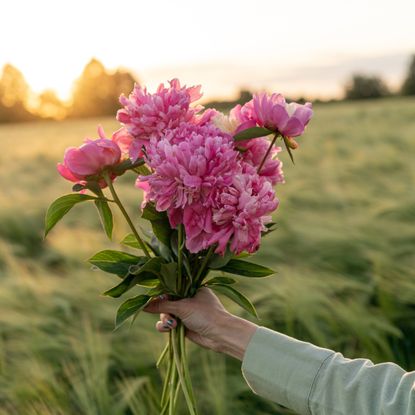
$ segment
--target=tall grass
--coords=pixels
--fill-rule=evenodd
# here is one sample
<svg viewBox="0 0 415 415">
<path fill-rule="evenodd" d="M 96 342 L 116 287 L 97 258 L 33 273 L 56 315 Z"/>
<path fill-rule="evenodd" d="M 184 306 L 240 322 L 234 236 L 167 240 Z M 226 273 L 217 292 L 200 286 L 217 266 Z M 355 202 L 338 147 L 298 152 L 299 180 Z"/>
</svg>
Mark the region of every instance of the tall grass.
<svg viewBox="0 0 415 415">
<path fill-rule="evenodd" d="M 348 357 L 367 357 L 377 361 L 392 360 L 408 369 L 415 369 L 415 166 L 415 101 L 411 99 L 389 99 L 384 101 L 317 106 L 315 117 L 296 154 L 296 165 L 292 166 L 284 153 L 286 184 L 277 188 L 281 203 L 275 217 L 278 227 L 258 253 L 256 260 L 273 267 L 278 271 L 275 277 L 252 281 L 240 278 L 240 286 L 257 304 L 262 324 L 307 341 L 342 352 Z M 105 241 L 93 205 L 76 208 L 45 242 L 42 238 L 43 216 L 48 203 L 71 188 L 55 172 L 55 163 L 61 159 L 65 147 L 80 144 L 85 136 L 96 137 L 94 125 L 100 121 L 109 132 L 117 127 L 114 121 L 106 119 L 0 126 L 0 140 L 8 152 L 0 155 L 0 415 L 56 415 L 65 414 L 106 415 L 157 414 L 160 378 L 153 364 L 166 339 L 154 330 L 154 316 L 142 315 L 130 331 L 127 327 L 113 333 L 113 318 L 118 301 L 98 295 L 114 283 L 113 277 L 90 269 L 85 260 L 97 250 L 107 246 L 120 247 L 117 243 L 127 231 L 120 218 L 116 216 L 119 226 L 112 244 Z M 283 414 L 287 411 L 252 394 L 241 376 L 240 363 L 215 353 L 191 347 L 191 367 L 201 414 Z M 124 177 L 119 182 L 120 192 L 134 216 L 138 217 L 139 195 L 133 187 L 133 178 Z M 229 309 L 246 317 L 236 306 L 224 300 Z"/>
</svg>

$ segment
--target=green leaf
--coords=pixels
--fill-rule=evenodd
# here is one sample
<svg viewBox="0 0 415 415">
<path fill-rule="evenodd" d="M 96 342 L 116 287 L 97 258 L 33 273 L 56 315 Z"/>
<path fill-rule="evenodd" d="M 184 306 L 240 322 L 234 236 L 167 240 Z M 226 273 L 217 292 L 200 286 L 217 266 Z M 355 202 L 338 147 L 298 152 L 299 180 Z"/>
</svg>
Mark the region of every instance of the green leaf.
<svg viewBox="0 0 415 415">
<path fill-rule="evenodd" d="M 266 277 L 275 273 L 275 271 L 269 268 L 253 263 L 245 261 L 238 259 L 231 259 L 226 265 L 218 269 L 224 272 L 247 277 L 256 278 Z"/>
<path fill-rule="evenodd" d="M 213 290 L 226 296 L 233 301 L 239 305 L 251 314 L 257 318 L 259 318 L 255 308 L 249 299 L 237 290 L 229 285 L 213 284 L 209 286 Z"/>
<path fill-rule="evenodd" d="M 256 138 L 261 137 L 263 137 L 271 134 L 275 134 L 275 132 L 263 127 L 253 127 L 244 130 L 235 135 L 234 138 L 235 141 L 239 141 Z"/>
<path fill-rule="evenodd" d="M 128 274 L 118 285 L 104 292 L 103 295 L 109 296 L 114 298 L 118 298 L 119 297 L 135 285 L 135 283 L 133 283 L 135 276 L 131 274 Z"/>
<path fill-rule="evenodd" d="M 231 259 L 233 257 L 233 253 L 230 250 L 228 246 L 223 256 L 219 254 L 216 254 L 212 255 L 211 259 L 210 259 L 208 267 L 211 269 L 217 269 L 221 268 L 227 264 Z"/>
<path fill-rule="evenodd" d="M 232 278 L 226 277 L 222 277 L 218 276 L 220 277 L 215 277 L 209 280 L 205 283 L 206 285 L 217 284 L 226 284 L 224 285 L 232 284 L 236 283 L 236 280 Z"/>
<path fill-rule="evenodd" d="M 154 235 L 165 245 L 170 248 L 170 236 L 172 231 L 168 217 L 166 212 L 161 212 L 157 211 L 153 203 L 147 203 L 144 209 L 143 208 L 142 218 L 150 221 Z"/>
<path fill-rule="evenodd" d="M 165 246 L 169 247 L 170 238 L 171 230 L 170 224 L 167 218 L 164 220 L 151 221 L 152 229 L 154 234 Z"/>
<path fill-rule="evenodd" d="M 123 277 L 129 272 L 129 268 L 133 265 L 141 265 L 148 261 L 147 257 L 131 255 L 131 254 L 124 252 L 112 250 L 105 250 L 99 252 L 89 259 L 88 262 L 106 272 L 114 274 Z"/>
<path fill-rule="evenodd" d="M 141 248 L 136 238 L 133 234 L 127 234 L 121 242 L 123 245 L 139 249 L 141 249 Z"/>
<path fill-rule="evenodd" d="M 151 273 L 154 279 L 154 277 L 158 277 L 160 273 L 161 267 L 164 261 L 163 258 L 159 257 L 154 257 L 149 259 L 144 263 L 131 266 L 130 265 L 129 272 L 132 274 L 137 276 L 144 273 Z"/>
<path fill-rule="evenodd" d="M 108 296 L 115 298 L 119 297 L 132 288 L 136 285 L 138 285 L 149 288 L 155 288 L 159 283 L 159 279 L 155 278 L 154 274 L 148 273 L 143 273 L 137 276 L 132 274 L 128 274 L 123 280 L 123 281 L 116 286 L 110 289 L 102 294 Z"/>
<path fill-rule="evenodd" d="M 153 235 L 150 240 L 150 244 L 152 251 L 156 253 L 156 255 L 163 257 L 167 262 L 169 262 L 173 261 L 173 258 L 171 249 L 163 243 L 157 238 Z"/>
<path fill-rule="evenodd" d="M 162 284 L 169 293 L 175 293 L 176 291 L 177 277 L 177 263 L 173 262 L 170 263 L 161 265 L 160 278 L 160 280 Z"/>
<path fill-rule="evenodd" d="M 45 237 L 56 224 L 60 220 L 69 212 L 74 205 L 79 203 L 96 199 L 96 197 L 88 195 L 82 194 L 68 194 L 57 199 L 50 205 L 47 211 L 45 219 Z"/>
<path fill-rule="evenodd" d="M 129 299 L 123 303 L 122 303 L 117 312 L 115 326 L 116 329 L 127 319 L 134 314 L 142 310 L 147 303 L 151 297 L 146 295 L 139 295 Z"/>
<path fill-rule="evenodd" d="M 263 231 L 261 236 L 264 237 L 268 235 L 272 232 L 276 230 L 277 228 L 277 224 L 275 222 L 271 222 L 265 225 L 267 229 L 264 231 Z"/>
<path fill-rule="evenodd" d="M 164 287 L 160 284 L 150 289 L 146 294 L 147 295 L 153 297 L 160 295 L 164 293 L 165 293 L 165 291 Z"/>
<path fill-rule="evenodd" d="M 162 219 L 167 218 L 166 212 L 160 212 L 156 210 L 155 205 L 154 203 L 147 203 L 144 208 L 142 214 L 142 218 L 151 221 L 164 220 Z"/>
<path fill-rule="evenodd" d="M 141 166 L 138 166 L 134 169 L 136 173 L 137 173 L 143 176 L 147 176 L 151 174 L 152 174 L 148 167 L 144 165 L 139 165 Z"/>
<path fill-rule="evenodd" d="M 110 208 L 107 201 L 103 199 L 98 199 L 94 202 L 96 206 L 99 213 L 102 225 L 106 234 L 109 239 L 111 239 L 112 235 L 113 225 L 113 216 Z"/>
</svg>

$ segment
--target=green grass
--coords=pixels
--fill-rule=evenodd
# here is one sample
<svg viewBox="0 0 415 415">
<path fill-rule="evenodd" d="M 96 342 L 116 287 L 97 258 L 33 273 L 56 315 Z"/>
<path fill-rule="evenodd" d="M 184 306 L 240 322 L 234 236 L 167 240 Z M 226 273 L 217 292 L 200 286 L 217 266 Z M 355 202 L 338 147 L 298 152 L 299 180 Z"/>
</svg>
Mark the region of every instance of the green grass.
<svg viewBox="0 0 415 415">
<path fill-rule="evenodd" d="M 295 153 L 296 165 L 292 166 L 285 152 L 281 156 L 285 166 L 286 184 L 277 188 L 281 203 L 275 217 L 279 229 L 266 239 L 255 259 L 278 270 L 277 276 L 255 281 L 240 280 L 241 289 L 257 304 L 262 324 L 307 341 L 342 352 L 348 357 L 368 357 L 377 362 L 391 360 L 411 370 L 415 365 L 415 99 L 386 99 L 359 103 L 344 103 L 315 106 L 315 116 Z M 120 216 L 116 215 L 116 230 L 113 244 L 106 241 L 93 205 L 75 207 L 44 243 L 42 236 L 44 212 L 51 201 L 70 190 L 70 184 L 60 178 L 54 169 L 67 146 L 80 144 L 85 136 L 96 137 L 95 125 L 101 122 L 109 134 L 117 125 L 112 119 L 0 125 L 0 140 L 5 150 L 0 154 L 0 379 L 0 415 L 55 415 L 66 414 L 105 415 L 155 414 L 161 380 L 153 364 L 166 339 L 153 330 L 155 317 L 142 314 L 130 331 L 127 326 L 113 333 L 113 318 L 119 301 L 99 295 L 115 283 L 111 276 L 90 269 L 85 260 L 98 250 L 111 246 L 116 248 L 127 230 Z M 253 395 L 241 377 L 239 363 L 214 353 L 191 347 L 191 367 L 201 414 L 278 414 L 277 406 Z M 140 195 L 133 187 L 133 177 L 124 177 L 118 182 L 119 193 L 137 219 Z M 230 310 L 248 317 L 235 306 L 225 301 Z"/>
</svg>

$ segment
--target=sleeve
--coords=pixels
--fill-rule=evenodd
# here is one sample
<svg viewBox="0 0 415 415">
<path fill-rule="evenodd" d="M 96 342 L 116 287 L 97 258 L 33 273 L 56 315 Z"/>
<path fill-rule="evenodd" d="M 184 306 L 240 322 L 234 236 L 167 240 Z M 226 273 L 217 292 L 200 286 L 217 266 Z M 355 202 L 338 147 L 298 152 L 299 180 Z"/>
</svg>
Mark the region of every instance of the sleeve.
<svg viewBox="0 0 415 415">
<path fill-rule="evenodd" d="M 260 326 L 251 339 L 246 350 L 242 364 L 242 371 L 246 381 L 254 393 L 287 407 L 303 415 L 415 415 L 415 372 L 407 372 L 393 363 L 374 364 L 366 359 L 348 359 L 339 354 L 292 338 Z"/>
</svg>

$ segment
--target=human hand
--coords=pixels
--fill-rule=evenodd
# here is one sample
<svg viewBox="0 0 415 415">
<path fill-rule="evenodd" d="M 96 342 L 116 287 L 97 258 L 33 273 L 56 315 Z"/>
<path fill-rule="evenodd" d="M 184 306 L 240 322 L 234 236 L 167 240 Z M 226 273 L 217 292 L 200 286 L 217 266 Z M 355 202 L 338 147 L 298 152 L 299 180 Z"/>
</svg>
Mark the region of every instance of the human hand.
<svg viewBox="0 0 415 415">
<path fill-rule="evenodd" d="M 203 287 L 198 291 L 194 297 L 175 301 L 169 301 L 166 296 L 162 296 L 147 305 L 143 310 L 152 313 L 160 314 L 160 320 L 156 324 L 156 328 L 161 332 L 167 332 L 171 329 L 176 327 L 177 323 L 175 317 L 180 318 L 187 329 L 186 336 L 195 343 L 203 347 L 211 349 L 215 351 L 227 353 L 229 355 L 242 360 L 249 341 L 256 330 L 258 326 L 253 323 L 233 315 L 227 311 L 217 297 L 210 289 Z"/>
</svg>

